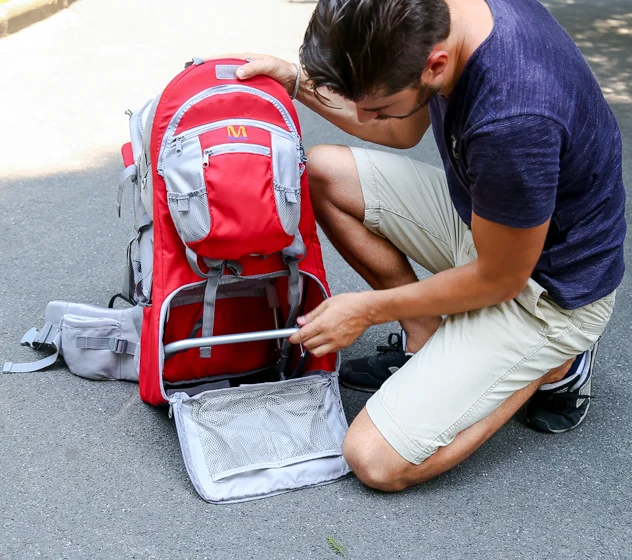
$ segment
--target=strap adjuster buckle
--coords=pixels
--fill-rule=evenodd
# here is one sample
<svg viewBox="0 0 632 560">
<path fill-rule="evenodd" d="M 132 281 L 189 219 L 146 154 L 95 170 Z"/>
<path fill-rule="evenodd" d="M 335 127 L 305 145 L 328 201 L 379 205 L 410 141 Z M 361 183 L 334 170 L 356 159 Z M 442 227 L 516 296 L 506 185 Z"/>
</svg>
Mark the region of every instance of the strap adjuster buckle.
<svg viewBox="0 0 632 560">
<path fill-rule="evenodd" d="M 127 352 L 128 345 L 128 341 L 120 338 L 113 337 L 109 339 L 109 347 L 111 351 L 117 354 L 123 354 Z"/>
</svg>

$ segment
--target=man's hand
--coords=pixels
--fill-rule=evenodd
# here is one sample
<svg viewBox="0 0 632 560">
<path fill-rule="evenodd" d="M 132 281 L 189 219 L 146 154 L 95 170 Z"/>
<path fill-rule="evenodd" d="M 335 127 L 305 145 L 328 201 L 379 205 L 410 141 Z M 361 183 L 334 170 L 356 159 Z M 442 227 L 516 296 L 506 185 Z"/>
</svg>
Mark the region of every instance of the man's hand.
<svg viewBox="0 0 632 560">
<path fill-rule="evenodd" d="M 238 79 L 245 80 L 252 78 L 259 75 L 264 75 L 274 79 L 283 85 L 290 96 L 294 91 L 297 74 L 297 67 L 292 63 L 269 55 L 252 53 L 238 53 L 236 54 L 229 54 L 217 55 L 207 58 L 207 60 L 226 59 L 240 59 L 249 61 L 238 68 L 236 74 Z"/>
<path fill-rule="evenodd" d="M 338 295 L 326 300 L 314 310 L 303 317 L 299 317 L 298 322 L 302 329 L 288 340 L 293 344 L 300 344 L 309 349 L 312 355 L 319 357 L 329 353 L 336 352 L 353 344 L 357 339 L 372 323 L 370 317 L 372 306 L 372 292 L 361 292 L 359 293 L 349 293 Z"/>
<path fill-rule="evenodd" d="M 269 55 L 248 54 L 239 56 L 251 60 L 248 63 L 240 67 L 236 72 L 238 79 L 245 80 L 260 75 L 264 75 L 272 78 L 282 84 L 290 96 L 293 93 L 295 86 L 297 74 L 297 68 L 294 64 Z"/>
</svg>

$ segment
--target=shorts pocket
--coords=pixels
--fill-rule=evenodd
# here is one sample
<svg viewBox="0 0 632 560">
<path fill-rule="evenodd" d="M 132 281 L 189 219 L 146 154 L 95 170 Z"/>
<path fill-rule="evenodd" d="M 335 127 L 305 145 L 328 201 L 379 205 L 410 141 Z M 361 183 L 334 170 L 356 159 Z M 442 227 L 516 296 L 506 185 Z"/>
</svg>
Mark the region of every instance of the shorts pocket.
<svg viewBox="0 0 632 560">
<path fill-rule="evenodd" d="M 611 317 L 614 309 L 615 301 L 615 294 L 614 292 L 593 303 L 577 309 L 573 311 L 570 319 L 578 329 L 587 334 L 601 336 Z"/>
<path fill-rule="evenodd" d="M 607 323 L 603 325 L 596 324 L 587 322 L 583 322 L 578 327 L 581 331 L 588 334 L 592 334 L 600 336 L 603 332 Z"/>
</svg>

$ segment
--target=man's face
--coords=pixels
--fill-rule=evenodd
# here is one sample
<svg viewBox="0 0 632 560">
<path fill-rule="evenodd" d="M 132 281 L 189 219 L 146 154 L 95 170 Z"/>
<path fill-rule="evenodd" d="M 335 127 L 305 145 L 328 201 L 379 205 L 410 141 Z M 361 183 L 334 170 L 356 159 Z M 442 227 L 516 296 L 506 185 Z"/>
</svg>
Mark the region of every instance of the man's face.
<svg viewBox="0 0 632 560">
<path fill-rule="evenodd" d="M 405 119 L 413 115 L 425 107 L 429 102 L 439 91 L 441 87 L 436 87 L 420 85 L 420 87 L 411 87 L 392 95 L 384 96 L 379 95 L 372 96 L 368 96 L 356 104 L 357 118 L 362 123 L 372 120 Z"/>
</svg>

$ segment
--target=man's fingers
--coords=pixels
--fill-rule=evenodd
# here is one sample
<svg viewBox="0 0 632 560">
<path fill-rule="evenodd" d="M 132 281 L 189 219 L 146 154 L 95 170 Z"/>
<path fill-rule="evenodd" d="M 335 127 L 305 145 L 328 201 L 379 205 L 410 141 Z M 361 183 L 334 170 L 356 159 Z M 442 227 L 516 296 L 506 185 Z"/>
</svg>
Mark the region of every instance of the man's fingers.
<svg viewBox="0 0 632 560">
<path fill-rule="evenodd" d="M 336 347 L 331 344 L 324 344 L 313 349 L 309 351 L 313 356 L 318 358 L 330 353 L 337 351 Z"/>
<path fill-rule="evenodd" d="M 236 74 L 239 79 L 248 79 L 258 75 L 266 75 L 274 78 L 275 74 L 276 66 L 273 61 L 263 58 L 265 59 L 252 58 L 251 61 L 237 69 Z"/>
<path fill-rule="evenodd" d="M 326 300 L 316 308 L 310 312 L 303 316 L 297 318 L 297 323 L 302 327 L 312 322 L 326 310 L 328 306 L 328 301 Z"/>
<path fill-rule="evenodd" d="M 314 349 L 329 343 L 329 337 L 321 333 L 317 334 L 317 335 L 306 340 L 302 343 L 304 347 L 311 351 Z"/>
<path fill-rule="evenodd" d="M 288 340 L 293 344 L 304 344 L 308 341 L 316 336 L 322 331 L 322 327 L 316 322 L 310 322 L 304 326 Z"/>
</svg>

